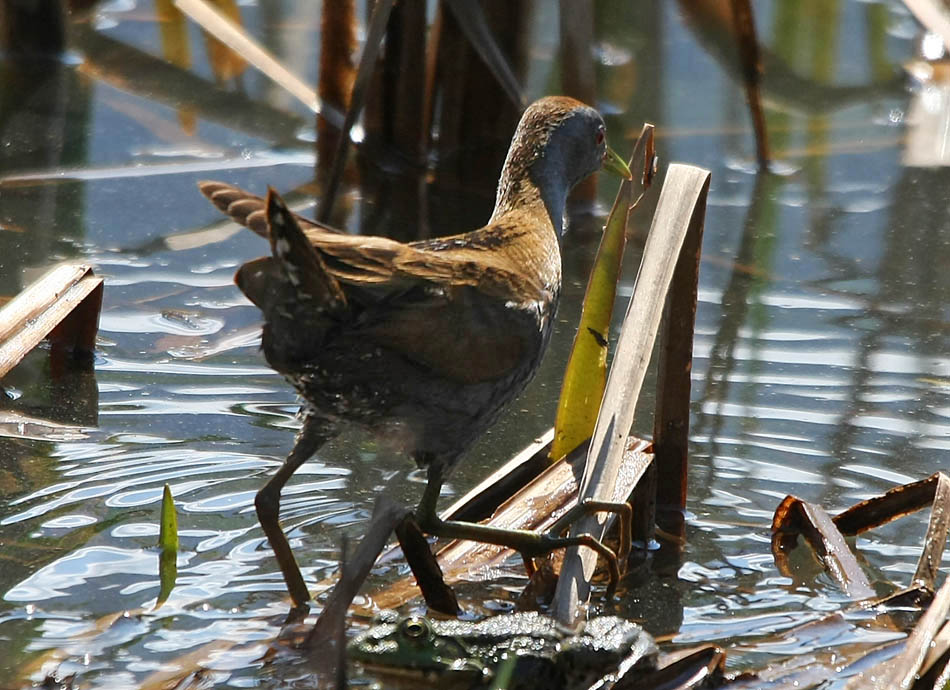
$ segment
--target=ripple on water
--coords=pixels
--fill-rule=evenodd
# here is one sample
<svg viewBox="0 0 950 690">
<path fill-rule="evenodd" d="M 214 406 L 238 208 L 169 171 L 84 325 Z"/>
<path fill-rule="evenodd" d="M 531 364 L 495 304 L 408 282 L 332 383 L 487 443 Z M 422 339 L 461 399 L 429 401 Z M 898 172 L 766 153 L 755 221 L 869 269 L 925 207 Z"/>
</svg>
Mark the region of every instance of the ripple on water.
<svg viewBox="0 0 950 690">
<path fill-rule="evenodd" d="M 157 579 L 158 567 L 158 552 L 151 553 L 142 549 L 124 549 L 113 546 L 99 545 L 77 549 L 35 572 L 7 591 L 4 597 L 7 601 L 28 601 L 37 602 L 70 595 L 81 596 L 76 591 L 85 587 L 89 580 L 111 579 L 117 581 L 127 581 L 135 576 Z M 97 588 L 102 589 L 105 583 L 98 583 Z"/>
<path fill-rule="evenodd" d="M 182 413 L 182 402 L 173 398 L 151 397 L 140 399 L 133 403 L 125 401 L 104 401 L 100 403 L 100 415 L 105 416 L 112 415 L 133 416 L 174 415 L 179 417 Z M 235 407 L 237 400 L 225 398 L 213 398 L 206 400 L 193 400 L 188 403 L 188 415 L 225 416 L 242 416 L 242 410 Z"/>
<path fill-rule="evenodd" d="M 875 465 L 864 465 L 853 463 L 841 465 L 840 470 L 868 477 L 872 477 L 885 480 L 892 483 L 896 486 L 902 484 L 909 483 L 918 479 L 908 475 L 892 470 Z"/>
<path fill-rule="evenodd" d="M 107 499 L 105 503 L 108 507 L 119 508 L 127 508 L 158 503 L 162 500 L 164 484 L 168 483 L 173 496 L 178 497 L 212 485 L 218 481 L 196 481 L 177 483 L 171 483 L 172 479 L 193 475 L 191 470 L 172 473 L 167 473 L 156 478 L 162 483 L 153 487 L 128 491 L 118 491 Z"/>
<path fill-rule="evenodd" d="M 808 424 L 824 426 L 829 426 L 835 423 L 840 416 L 840 411 L 831 409 L 825 413 L 797 408 L 767 406 L 763 405 L 749 405 L 738 403 L 707 402 L 703 407 L 703 412 L 742 419 L 751 418 L 758 420 L 769 420 L 784 421 L 794 419 L 797 425 Z"/>
<path fill-rule="evenodd" d="M 272 377 L 278 376 L 273 370 L 263 365 L 215 365 L 176 360 L 135 360 L 107 357 L 97 369 L 104 371 L 135 373 L 143 373 L 155 375 L 210 376 L 229 378 L 242 376 L 261 375 Z"/>
<path fill-rule="evenodd" d="M 158 314 L 147 312 L 121 311 L 111 310 L 102 314 L 100 321 L 100 330 L 105 332 L 122 333 L 162 333 L 176 335 L 202 336 L 216 333 L 224 327 L 224 320 L 214 318 L 183 314 L 174 315 L 166 313 Z"/>
<path fill-rule="evenodd" d="M 10 502 L 10 505 L 22 505 L 53 496 L 19 512 L 5 517 L 0 524 L 9 524 L 31 519 L 61 508 L 95 498 L 110 497 L 104 502 L 109 506 L 125 508 L 155 504 L 161 500 L 163 483 L 172 483 L 173 494 L 178 496 L 219 484 L 230 479 L 242 479 L 250 473 L 266 468 L 276 462 L 234 453 L 211 452 L 180 448 L 152 449 L 148 452 L 115 452 L 90 464 L 77 466 L 63 472 L 64 476 L 82 478 L 72 482 L 61 482 Z M 190 478 L 193 480 L 175 484 L 174 479 Z M 197 475 L 204 475 L 203 479 L 193 479 Z"/>
<path fill-rule="evenodd" d="M 204 386 L 167 386 L 166 390 L 171 393 L 178 395 L 201 396 L 209 396 L 213 397 L 224 396 L 235 398 L 262 393 L 274 393 L 277 389 L 273 387 L 268 387 L 253 385 L 215 385 L 211 384 Z"/>
<path fill-rule="evenodd" d="M 183 509 L 191 513 L 216 513 L 226 510 L 241 510 L 253 505 L 257 490 L 247 490 L 238 492 L 217 492 L 213 495 L 182 504 Z"/>
<path fill-rule="evenodd" d="M 68 530 L 90 525 L 94 524 L 98 521 L 96 517 L 88 515 L 76 514 L 70 514 L 54 518 L 41 523 L 42 529 L 57 530 Z"/>
<path fill-rule="evenodd" d="M 698 608 L 688 608 L 684 610 L 684 620 L 679 632 L 673 639 L 676 644 L 707 643 L 715 640 L 736 639 L 780 632 L 790 628 L 820 618 L 819 613 L 787 612 L 776 611 L 752 615 L 738 615 L 736 611 L 731 611 L 729 617 L 723 617 L 723 606 L 715 606 L 708 609 Z M 790 602 L 787 592 L 779 590 L 774 605 L 778 608 L 788 609 Z"/>
<path fill-rule="evenodd" d="M 139 539 L 145 537 L 158 537 L 160 530 L 158 524 L 152 523 L 140 523 L 132 522 L 119 525 L 112 529 L 110 533 L 113 537 L 120 539 L 127 538 Z"/>
<path fill-rule="evenodd" d="M 256 523 L 253 523 L 247 527 L 242 529 L 220 530 L 208 532 L 208 536 L 197 542 L 194 549 L 198 554 L 206 551 L 213 552 L 217 552 L 232 542 L 245 536 L 249 531 L 258 529 Z M 200 536 L 193 532 L 182 536 L 189 537 Z"/>
<path fill-rule="evenodd" d="M 164 270 L 160 267 L 148 266 L 143 272 L 124 272 L 118 275 L 110 276 L 108 281 L 110 286 L 116 288 L 131 285 L 138 285 L 150 283 L 161 283 L 200 288 L 217 288 L 222 287 L 233 288 L 233 276 L 231 272 L 212 274 L 198 274 L 190 272 L 180 272 Z M 236 300 L 235 304 L 246 304 L 245 300 Z"/>
</svg>

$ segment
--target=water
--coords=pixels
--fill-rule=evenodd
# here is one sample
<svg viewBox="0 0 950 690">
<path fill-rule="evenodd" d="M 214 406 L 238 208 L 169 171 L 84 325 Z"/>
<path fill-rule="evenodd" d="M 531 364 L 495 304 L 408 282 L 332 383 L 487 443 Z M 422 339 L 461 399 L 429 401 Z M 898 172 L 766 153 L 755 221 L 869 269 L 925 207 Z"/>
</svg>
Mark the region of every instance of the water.
<svg viewBox="0 0 950 690">
<path fill-rule="evenodd" d="M 259 312 L 232 286 L 235 267 L 267 251 L 259 237 L 228 224 L 196 191 L 197 179 L 220 179 L 259 192 L 268 184 L 288 191 L 313 180 L 312 120 L 304 108 L 253 70 L 218 88 L 199 33 L 188 33 L 194 80 L 168 78 L 137 54 L 162 55 L 159 25 L 151 2 L 107 2 L 71 25 L 73 48 L 54 63 L 24 66 L 4 61 L 0 120 L 0 294 L 13 295 L 56 261 L 81 258 L 107 280 L 94 374 L 51 383 L 43 352 L 36 352 L 4 380 L 12 409 L 67 425 L 30 434 L 6 424 L 0 442 L 0 684 L 15 684 L 33 662 L 35 671 L 79 672 L 85 687 L 136 687 L 171 660 L 213 642 L 227 643 L 209 662 L 220 687 L 287 686 L 307 672 L 285 658 L 264 669 L 259 659 L 282 621 L 284 586 L 253 513 L 253 495 L 292 447 L 296 403 L 292 389 L 267 367 L 258 349 Z M 757 21 L 765 55 L 767 117 L 776 164 L 772 174 L 757 175 L 744 98 L 723 57 L 731 43 L 681 3 L 603 3 L 595 28 L 598 92 L 613 147 L 625 152 L 644 119 L 656 123 L 661 160 L 687 162 L 711 169 L 695 347 L 688 541 L 682 560 L 670 570 L 629 585 L 615 608 L 684 644 L 707 640 L 746 643 L 842 606 L 847 598 L 817 572 L 794 582 L 778 573 L 771 559 L 768 528 L 774 508 L 789 492 L 834 510 L 945 467 L 950 438 L 948 171 L 908 166 L 905 158 L 937 97 L 902 81 L 899 66 L 913 55 L 916 26 L 900 3 L 827 2 L 757 3 Z M 351 434 L 322 449 L 284 491 L 283 524 L 311 582 L 335 573 L 341 536 L 360 536 L 380 490 L 414 503 L 423 479 L 410 462 L 364 434 Z M 565 295 L 557 331 L 539 376 L 452 476 L 451 492 L 461 492 L 549 426 L 603 210 L 593 218 L 578 218 L 565 244 Z M 315 80 L 320 7 L 287 0 L 240 4 L 242 22 L 294 71 Z M 407 179 L 385 166 L 345 188 L 341 225 L 412 236 L 412 213 L 400 214 L 392 196 Z M 908 583 L 927 517 L 918 514 L 856 540 L 873 578 Z M 178 501 L 182 545 L 178 587 L 156 612 L 158 507 L 166 481 Z M 538 2 L 526 83 L 531 98 L 556 91 L 557 12 Z M 462 191 L 436 183 L 429 194 L 434 218 L 447 218 L 445 231 L 473 228 L 488 217 L 493 191 L 486 184 Z M 640 248 L 633 242 L 623 294 L 628 294 Z M 736 653 L 730 666 L 757 665 L 764 655 Z M 602 180 L 598 198 L 607 208 L 615 187 Z M 477 593 L 504 607 L 501 586 Z M 635 429 L 649 434 L 651 420 L 641 414 Z M 127 610 L 133 614 L 114 622 L 104 617 Z"/>
</svg>

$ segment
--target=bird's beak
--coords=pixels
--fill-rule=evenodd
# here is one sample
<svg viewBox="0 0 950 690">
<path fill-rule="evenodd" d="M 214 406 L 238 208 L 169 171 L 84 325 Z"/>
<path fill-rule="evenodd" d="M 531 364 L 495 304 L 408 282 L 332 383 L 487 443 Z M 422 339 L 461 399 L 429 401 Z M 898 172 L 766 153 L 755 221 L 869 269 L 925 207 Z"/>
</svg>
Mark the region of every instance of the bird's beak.
<svg viewBox="0 0 950 690">
<path fill-rule="evenodd" d="M 604 170 L 629 180 L 633 178 L 632 173 L 623 159 L 613 150 L 608 146 L 606 150 L 602 166 Z"/>
</svg>

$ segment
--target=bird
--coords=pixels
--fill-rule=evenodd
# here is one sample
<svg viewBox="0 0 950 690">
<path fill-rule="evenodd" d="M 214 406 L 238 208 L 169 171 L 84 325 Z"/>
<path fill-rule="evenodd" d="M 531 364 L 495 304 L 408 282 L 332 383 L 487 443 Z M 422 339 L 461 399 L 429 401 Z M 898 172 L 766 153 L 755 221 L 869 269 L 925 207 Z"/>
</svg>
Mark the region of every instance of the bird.
<svg viewBox="0 0 950 690">
<path fill-rule="evenodd" d="M 494 209 L 486 225 L 465 233 L 405 243 L 382 237 L 349 235 L 291 213 L 277 192 L 270 188 L 265 199 L 223 182 L 201 181 L 198 188 L 219 210 L 270 241 L 271 255 L 244 263 L 235 274 L 236 285 L 263 313 L 262 349 L 269 364 L 293 385 L 301 397 L 301 427 L 289 456 L 254 498 L 257 514 L 286 582 L 295 609 L 306 608 L 310 595 L 279 522 L 280 492 L 292 474 L 346 424 L 357 423 L 401 442 L 418 465 L 427 470 L 427 484 L 414 516 L 422 530 L 435 536 L 476 540 L 513 547 L 527 557 L 574 544 L 591 545 L 591 539 L 567 538 L 438 518 L 435 507 L 444 480 L 469 447 L 534 376 L 550 338 L 561 287 L 561 246 L 566 198 L 576 184 L 601 168 L 628 179 L 632 176 L 624 161 L 607 145 L 605 122 L 595 109 L 567 96 L 549 96 L 533 102 L 524 112 L 515 131 L 498 181 Z M 593 547 L 609 558 L 614 553 L 597 542 Z"/>
</svg>

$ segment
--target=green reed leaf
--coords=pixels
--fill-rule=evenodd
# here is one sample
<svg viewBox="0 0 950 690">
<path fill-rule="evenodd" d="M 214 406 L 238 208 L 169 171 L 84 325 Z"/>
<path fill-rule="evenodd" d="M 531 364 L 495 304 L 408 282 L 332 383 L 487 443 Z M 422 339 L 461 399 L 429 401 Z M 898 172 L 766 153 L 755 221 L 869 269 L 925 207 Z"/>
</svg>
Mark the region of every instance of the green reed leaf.
<svg viewBox="0 0 950 690">
<path fill-rule="evenodd" d="M 629 167 L 634 173 L 634 180 L 623 180 L 607 221 L 585 294 L 581 319 L 566 370 L 559 401 L 550 459 L 556 461 L 571 451 L 592 435 L 605 387 L 608 346 L 608 335 L 626 240 L 626 227 L 630 211 L 650 183 L 655 169 L 652 125 L 645 125 L 631 157 Z"/>
<path fill-rule="evenodd" d="M 160 522 L 159 549 L 160 547 L 159 566 L 160 590 L 153 610 L 159 608 L 167 599 L 174 587 L 177 579 L 177 558 L 179 547 L 177 516 L 171 491 L 169 485 L 165 484 L 163 494 Z"/>
</svg>

